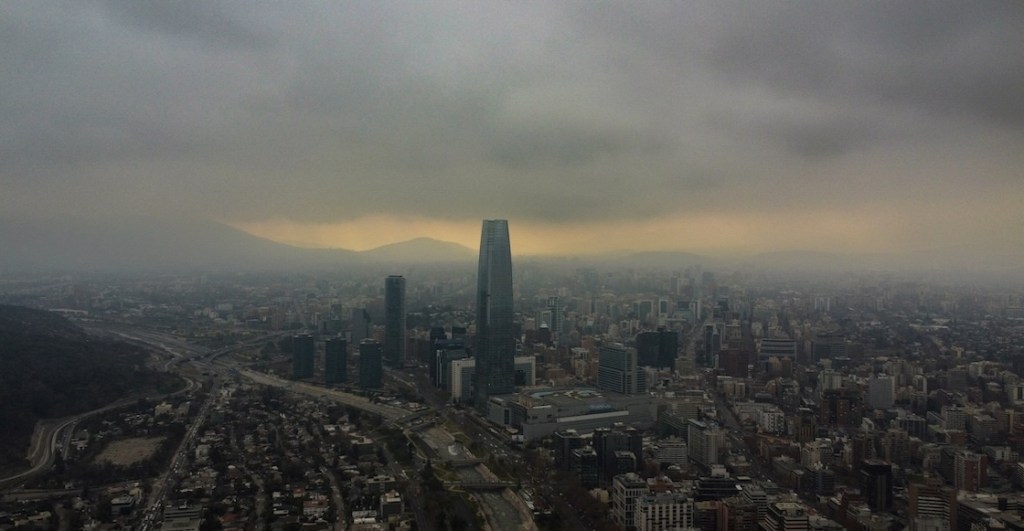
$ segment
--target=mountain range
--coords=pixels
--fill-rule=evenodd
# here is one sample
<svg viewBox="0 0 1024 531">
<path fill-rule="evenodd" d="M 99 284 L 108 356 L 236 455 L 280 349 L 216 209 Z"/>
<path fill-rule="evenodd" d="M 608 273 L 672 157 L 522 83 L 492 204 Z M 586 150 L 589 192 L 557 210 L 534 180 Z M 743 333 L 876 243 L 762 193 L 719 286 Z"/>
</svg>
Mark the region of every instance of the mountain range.
<svg viewBox="0 0 1024 531">
<path fill-rule="evenodd" d="M 226 225 L 210 221 L 138 217 L 112 221 L 70 219 L 59 221 L 0 220 L 0 273 L 29 272 L 194 272 L 238 271 L 307 271 L 394 264 L 412 265 L 455 264 L 472 267 L 478 252 L 456 243 L 429 238 L 421 238 L 385 245 L 365 251 L 305 248 L 264 239 Z M 756 254 L 745 258 L 723 259 L 680 251 L 623 252 L 584 256 L 518 256 L 516 261 L 575 267 L 587 265 L 672 270 L 698 264 L 706 268 L 737 267 L 753 270 L 844 273 L 861 270 L 902 272 L 915 271 L 966 273 L 1018 278 L 1023 277 L 1024 250 L 1011 248 L 997 255 L 966 247 L 914 252 L 853 254 L 796 250 Z"/>
<path fill-rule="evenodd" d="M 270 241 L 220 223 L 198 220 L 173 220 L 146 218 L 133 218 L 119 221 L 72 220 L 66 221 L 0 221 L 0 272 L 52 272 L 75 271 L 116 272 L 145 271 L 258 271 L 323 270 L 347 266 L 380 263 L 422 263 L 470 262 L 476 258 L 476 251 L 454 243 L 423 238 L 383 246 L 365 251 L 341 249 L 311 249 Z"/>
</svg>

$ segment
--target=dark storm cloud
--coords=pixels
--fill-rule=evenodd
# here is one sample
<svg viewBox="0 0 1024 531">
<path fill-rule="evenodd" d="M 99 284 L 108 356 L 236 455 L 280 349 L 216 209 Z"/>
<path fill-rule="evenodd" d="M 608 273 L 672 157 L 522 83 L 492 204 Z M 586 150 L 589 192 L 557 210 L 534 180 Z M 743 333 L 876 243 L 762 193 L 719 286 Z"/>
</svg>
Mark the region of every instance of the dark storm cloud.
<svg viewBox="0 0 1024 531">
<path fill-rule="evenodd" d="M 725 111 L 716 114 L 708 120 L 715 125 L 735 132 L 741 138 L 752 136 L 769 139 L 771 143 L 782 146 L 785 152 L 805 159 L 818 160 L 839 157 L 867 149 L 880 142 L 908 134 L 900 125 L 898 118 L 888 117 L 853 111 L 836 106 L 826 110 L 784 107 L 780 109 L 769 109 L 764 112 L 739 114 Z"/>
<path fill-rule="evenodd" d="M 217 84 L 211 64 L 189 64 L 194 58 L 177 50 L 162 50 L 117 26 L 113 26 L 87 3 L 60 4 L 43 2 L 28 4 L 6 4 L 0 61 L 7 75 L 0 77 L 0 107 L 8 119 L 0 132 L 0 149 L 4 162 L 0 169 L 4 180 L 39 179 L 61 182 L 73 181 L 92 164 L 106 164 L 121 161 L 136 162 L 173 157 L 200 149 L 213 109 L 224 94 L 210 89 Z M 215 73 L 232 74 L 231 70 L 218 65 Z"/>
<path fill-rule="evenodd" d="M 266 29 L 247 24 L 245 2 L 215 2 L 199 0 L 178 0 L 167 2 L 156 2 L 124 0 L 102 0 L 102 4 L 116 17 L 120 18 L 144 32 L 158 32 L 177 39 L 194 40 L 203 46 L 222 46 L 230 48 L 250 48 L 270 45 L 273 41 L 272 33 Z"/>
<path fill-rule="evenodd" d="M 964 114 L 1010 126 L 1024 126 L 1024 100 L 1018 96 L 1024 89 L 1024 56 L 1021 52 L 1021 33 L 1024 29 L 1024 4 L 1017 2 L 822 2 L 806 1 L 768 7 L 767 3 L 749 3 L 713 35 L 706 61 L 733 82 L 760 84 L 779 93 L 814 99 L 868 105 L 883 102 L 913 107 L 929 113 L 957 118 Z"/>
<path fill-rule="evenodd" d="M 834 181 L 853 183 L 836 201 L 870 200 L 891 190 L 891 182 L 954 184 L 957 175 L 922 171 L 908 178 L 902 152 L 953 153 L 966 137 L 985 148 L 974 156 L 994 163 L 982 180 L 1013 173 L 1017 157 L 1004 147 L 1019 142 L 1024 113 L 1023 9 L 1019 3 L 856 2 L 492 3 L 349 2 L 335 5 L 310 3 L 73 1 L 0 3 L 0 156 L 0 208 L 18 213 L 57 210 L 151 212 L 245 220 L 285 217 L 302 221 L 335 221 L 385 211 L 436 217 L 524 216 L 548 220 L 648 219 L 676 212 L 750 210 L 775 193 L 774 208 L 797 208 L 808 200 L 824 202 Z"/>
<path fill-rule="evenodd" d="M 513 170 L 538 170 L 546 168 L 560 168 L 585 166 L 602 158 L 614 158 L 630 153 L 642 156 L 654 155 L 656 150 L 661 147 L 659 138 L 646 131 L 630 131 L 627 127 L 601 126 L 582 124 L 546 124 L 533 123 L 503 126 L 489 141 L 490 146 L 489 157 L 498 164 Z"/>
<path fill-rule="evenodd" d="M 799 124 L 789 130 L 784 129 L 780 131 L 782 139 L 793 153 L 811 159 L 839 156 L 843 155 L 858 147 L 859 142 L 863 137 L 863 129 L 858 129 L 846 124 L 839 124 L 828 123 L 815 126 Z"/>
</svg>

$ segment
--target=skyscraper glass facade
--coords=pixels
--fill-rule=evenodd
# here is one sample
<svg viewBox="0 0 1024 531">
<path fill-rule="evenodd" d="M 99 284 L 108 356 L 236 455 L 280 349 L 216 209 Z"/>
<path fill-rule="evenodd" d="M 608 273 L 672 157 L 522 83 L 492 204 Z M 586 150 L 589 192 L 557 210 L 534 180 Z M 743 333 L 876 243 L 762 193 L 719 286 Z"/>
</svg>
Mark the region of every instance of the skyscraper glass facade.
<svg viewBox="0 0 1024 531">
<path fill-rule="evenodd" d="M 325 369 L 324 374 L 326 383 L 342 383 L 347 381 L 347 340 L 340 338 L 330 338 L 325 341 Z"/>
<path fill-rule="evenodd" d="M 364 388 L 375 389 L 382 387 L 382 350 L 381 345 L 377 340 L 367 339 L 361 342 L 359 346 L 360 357 L 359 364 L 359 385 Z"/>
<path fill-rule="evenodd" d="M 405 295 L 406 282 L 403 276 L 388 276 L 385 282 L 385 324 L 384 355 L 385 363 L 391 367 L 401 367 L 405 365 L 406 337 L 406 318 Z"/>
<path fill-rule="evenodd" d="M 315 355 L 315 344 L 313 336 L 307 334 L 303 335 L 298 335 L 293 337 L 293 361 L 292 366 L 294 379 L 302 379 L 312 377 L 314 373 Z"/>
<path fill-rule="evenodd" d="M 477 409 L 486 414 L 489 396 L 514 392 L 515 370 L 514 366 L 515 344 L 513 333 L 513 298 L 510 244 L 507 220 L 484 220 L 482 230 L 479 256 L 477 293 L 475 401 Z"/>
</svg>

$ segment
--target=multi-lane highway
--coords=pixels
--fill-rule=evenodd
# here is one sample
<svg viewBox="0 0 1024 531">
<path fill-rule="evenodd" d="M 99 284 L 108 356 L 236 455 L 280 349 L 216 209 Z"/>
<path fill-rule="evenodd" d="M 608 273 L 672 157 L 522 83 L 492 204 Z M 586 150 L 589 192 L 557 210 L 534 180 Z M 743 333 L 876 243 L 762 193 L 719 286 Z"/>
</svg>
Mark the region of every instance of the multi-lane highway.
<svg viewBox="0 0 1024 531">
<path fill-rule="evenodd" d="M 0 490 L 10 489 L 23 483 L 39 474 L 49 471 L 55 461 L 57 452 L 67 456 L 75 428 L 81 421 L 89 417 L 136 403 L 138 399 L 143 397 L 129 397 L 112 403 L 100 408 L 62 419 L 42 421 L 40 429 L 33 435 L 33 440 L 29 458 L 31 465 L 29 469 L 15 475 L 0 479 Z M 161 395 L 150 399 L 160 399 L 170 395 Z"/>
<path fill-rule="evenodd" d="M 167 397 L 196 390 L 201 385 L 192 378 L 180 375 L 187 382 L 185 387 L 172 393 L 147 397 L 141 396 L 127 397 L 97 409 L 61 419 L 52 419 L 41 421 L 38 429 L 33 435 L 29 457 L 30 468 L 24 471 L 6 478 L 0 478 L 0 490 L 9 489 L 21 484 L 35 476 L 50 470 L 58 452 L 67 455 L 76 425 L 86 418 L 135 403 L 139 399 L 161 400 Z M 173 337 L 146 331 L 130 330 L 118 325 L 97 326 L 93 324 L 89 329 L 110 333 L 132 342 L 141 343 L 169 354 L 160 368 L 166 371 L 171 370 L 172 366 L 187 358 L 188 354 L 200 355 L 209 351 L 205 349 L 188 344 Z"/>
<path fill-rule="evenodd" d="M 28 458 L 31 464 L 30 468 L 18 474 L 5 478 L 0 479 L 0 490 L 10 488 L 18 485 L 40 473 L 49 470 L 55 461 L 56 450 L 59 446 L 62 433 L 71 432 L 73 427 L 85 415 L 80 415 L 58 420 L 43 421 L 33 436 L 32 447 Z"/>
<path fill-rule="evenodd" d="M 378 415 L 387 420 L 395 421 L 413 413 L 410 411 L 385 404 L 371 402 L 368 398 L 332 389 L 284 379 L 247 369 L 241 369 L 238 374 L 257 383 L 270 386 L 285 388 L 292 392 L 318 397 L 323 397 Z"/>
<path fill-rule="evenodd" d="M 154 481 L 153 488 L 148 499 L 140 528 L 143 531 L 147 531 L 156 521 L 168 493 L 173 491 L 174 485 L 177 480 L 175 477 L 185 454 L 189 451 L 209 413 L 211 406 L 216 399 L 218 387 L 215 385 L 201 408 L 199 413 L 193 420 L 185 436 L 179 445 L 171 460 L 168 468 L 158 479 Z"/>
</svg>

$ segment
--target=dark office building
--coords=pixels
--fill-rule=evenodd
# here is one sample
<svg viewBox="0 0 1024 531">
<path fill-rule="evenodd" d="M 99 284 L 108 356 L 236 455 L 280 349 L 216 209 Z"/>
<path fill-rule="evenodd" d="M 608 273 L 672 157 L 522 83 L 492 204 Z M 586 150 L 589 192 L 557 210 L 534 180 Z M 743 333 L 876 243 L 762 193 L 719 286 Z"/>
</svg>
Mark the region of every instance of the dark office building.
<svg viewBox="0 0 1024 531">
<path fill-rule="evenodd" d="M 367 308 L 356 308 L 352 310 L 350 324 L 351 340 L 356 344 L 362 340 L 370 337 L 371 317 Z"/>
<path fill-rule="evenodd" d="M 819 424 L 823 426 L 842 427 L 853 428 L 859 426 L 863 417 L 863 403 L 861 394 L 853 389 L 842 388 L 844 389 L 831 389 L 825 390 L 820 401 L 820 407 Z"/>
<path fill-rule="evenodd" d="M 467 328 L 462 326 L 451 326 L 451 339 L 457 339 L 468 340 L 468 335 Z"/>
<path fill-rule="evenodd" d="M 695 501 L 700 501 L 721 500 L 739 494 L 738 481 L 732 477 L 701 477 L 697 482 L 697 486 L 694 492 L 694 497 Z"/>
<path fill-rule="evenodd" d="M 820 360 L 838 358 L 843 357 L 847 355 L 847 346 L 846 339 L 843 335 L 827 334 L 818 334 L 812 342 L 812 361 L 816 362 Z"/>
<path fill-rule="evenodd" d="M 788 359 L 792 363 L 796 362 L 798 349 L 796 340 L 784 338 L 762 338 L 757 345 L 757 364 L 759 369 L 767 370 L 769 360 L 777 357 L 780 361 Z"/>
<path fill-rule="evenodd" d="M 329 384 L 342 383 L 347 381 L 347 341 L 343 338 L 338 337 L 327 339 L 325 343 L 325 382 Z"/>
<path fill-rule="evenodd" d="M 636 345 L 638 365 L 662 368 L 669 367 L 674 367 L 678 348 L 678 336 L 676 332 L 661 330 L 638 333 L 636 337 Z"/>
<path fill-rule="evenodd" d="M 581 485 L 585 488 L 594 488 L 599 485 L 600 469 L 598 456 L 594 449 L 590 446 L 586 446 L 572 451 L 571 456 L 571 469 L 578 473 Z"/>
<path fill-rule="evenodd" d="M 439 340 L 444 340 L 448 339 L 448 335 L 444 328 L 445 327 L 435 326 L 430 328 L 429 334 L 429 338 L 432 344 Z"/>
<path fill-rule="evenodd" d="M 433 355 L 430 361 L 431 373 L 430 377 L 432 382 L 435 386 L 446 390 L 451 391 L 450 376 L 452 361 L 469 357 L 468 351 L 462 339 L 452 340 L 437 340 L 433 347 Z"/>
<path fill-rule="evenodd" d="M 810 528 L 809 521 L 809 517 L 803 505 L 799 503 L 789 502 L 777 502 L 769 504 L 767 513 L 759 527 L 765 531 L 805 531 Z"/>
<path fill-rule="evenodd" d="M 448 339 L 448 335 L 443 327 L 436 326 L 430 328 L 429 335 L 429 340 L 432 346 L 436 344 L 439 341 Z"/>
<path fill-rule="evenodd" d="M 719 517 L 721 513 L 724 522 L 728 515 L 727 510 L 722 501 L 718 500 L 712 501 L 700 501 L 694 503 L 694 526 L 701 531 L 719 531 Z M 730 529 L 727 524 L 725 529 Z"/>
<path fill-rule="evenodd" d="M 910 414 L 903 417 L 897 418 L 896 421 L 897 427 L 906 431 L 909 436 L 924 439 L 927 437 L 927 422 L 925 418 L 914 414 Z"/>
<path fill-rule="evenodd" d="M 554 447 L 554 452 L 555 466 L 562 470 L 568 470 L 571 466 L 572 451 L 583 447 L 583 438 L 574 430 L 567 430 L 554 433 L 554 438 L 555 442 Z"/>
<path fill-rule="evenodd" d="M 719 352 L 718 359 L 718 367 L 724 375 L 739 378 L 745 378 L 749 376 L 752 357 L 750 351 L 739 349 L 727 349 Z"/>
<path fill-rule="evenodd" d="M 613 453 L 613 461 L 610 464 L 610 469 L 609 473 L 612 478 L 618 475 L 637 471 L 637 456 L 632 452 L 624 450 L 620 450 Z"/>
<path fill-rule="evenodd" d="M 795 441 L 799 443 L 807 443 L 813 441 L 817 436 L 817 419 L 813 411 L 809 408 L 799 408 L 795 417 L 793 429 Z"/>
<path fill-rule="evenodd" d="M 448 340 L 448 335 L 444 328 L 435 326 L 430 328 L 429 335 L 429 350 L 424 358 L 418 361 L 427 363 L 431 383 L 436 386 L 437 382 L 435 381 L 437 369 L 436 363 L 436 352 L 439 342 Z"/>
<path fill-rule="evenodd" d="M 713 324 L 709 324 L 704 326 L 703 360 L 710 365 L 714 364 L 721 349 L 721 336 L 719 332 L 718 327 Z"/>
<path fill-rule="evenodd" d="M 893 483 L 892 468 L 889 462 L 873 459 L 862 461 L 860 470 L 861 492 L 868 505 L 875 511 L 888 511 L 893 504 Z"/>
<path fill-rule="evenodd" d="M 814 494 L 820 496 L 830 496 L 834 495 L 836 482 L 834 470 L 822 467 L 809 469 L 807 473 L 810 479 L 807 483 L 808 489 Z"/>
<path fill-rule="evenodd" d="M 637 469 L 621 470 L 619 466 L 628 465 L 624 454 L 620 456 L 619 452 L 631 453 L 634 457 L 632 463 L 634 467 L 643 459 L 643 444 L 642 435 L 636 430 L 632 428 L 620 429 L 598 428 L 593 431 L 592 442 L 598 458 L 602 477 L 609 482 L 614 476 L 625 472 L 633 472 Z"/>
<path fill-rule="evenodd" d="M 315 345 L 313 335 L 294 335 L 292 344 L 293 350 L 292 369 L 293 367 L 293 378 L 298 379 L 311 378 L 314 374 Z"/>
<path fill-rule="evenodd" d="M 513 324 L 513 298 L 511 257 L 508 224 L 507 220 L 484 220 L 482 228 L 478 267 L 477 291 L 475 390 L 475 405 L 482 414 L 487 415 L 489 397 L 496 395 L 514 392 L 515 370 L 514 364 L 515 350 L 515 340 Z"/>
<path fill-rule="evenodd" d="M 759 518 L 757 505 L 743 496 L 734 495 L 723 499 L 722 503 L 724 506 L 721 515 L 723 519 L 724 528 L 730 531 L 758 531 L 758 526 Z"/>
<path fill-rule="evenodd" d="M 375 389 L 382 387 L 383 363 L 382 348 L 380 342 L 370 339 L 362 341 L 359 346 L 360 357 L 359 364 L 359 385 L 364 388 Z"/>
<path fill-rule="evenodd" d="M 388 276 L 385 282 L 385 323 L 384 356 L 386 363 L 391 367 L 404 367 L 406 359 L 406 306 L 405 302 L 406 282 L 403 276 Z"/>
</svg>

